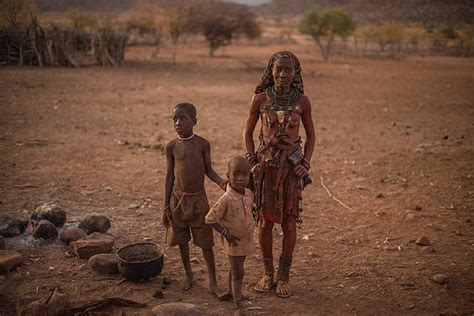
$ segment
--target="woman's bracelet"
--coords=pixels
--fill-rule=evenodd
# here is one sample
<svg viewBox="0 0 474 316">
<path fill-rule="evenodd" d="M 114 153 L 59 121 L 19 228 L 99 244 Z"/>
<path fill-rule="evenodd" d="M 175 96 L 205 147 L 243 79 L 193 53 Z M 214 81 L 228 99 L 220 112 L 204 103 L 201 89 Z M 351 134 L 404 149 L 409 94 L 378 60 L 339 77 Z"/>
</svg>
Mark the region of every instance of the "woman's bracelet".
<svg viewBox="0 0 474 316">
<path fill-rule="evenodd" d="M 302 159 L 300 163 L 306 170 L 309 170 L 310 169 L 310 165 L 309 162 L 304 159 Z"/>
<path fill-rule="evenodd" d="M 257 159 L 254 153 L 252 152 L 247 152 L 245 155 L 245 156 L 248 161 L 252 166 L 258 163 Z"/>
<path fill-rule="evenodd" d="M 226 236 L 229 232 L 226 228 L 222 228 L 224 229 L 220 232 L 220 235 L 224 236 L 225 238 Z"/>
</svg>

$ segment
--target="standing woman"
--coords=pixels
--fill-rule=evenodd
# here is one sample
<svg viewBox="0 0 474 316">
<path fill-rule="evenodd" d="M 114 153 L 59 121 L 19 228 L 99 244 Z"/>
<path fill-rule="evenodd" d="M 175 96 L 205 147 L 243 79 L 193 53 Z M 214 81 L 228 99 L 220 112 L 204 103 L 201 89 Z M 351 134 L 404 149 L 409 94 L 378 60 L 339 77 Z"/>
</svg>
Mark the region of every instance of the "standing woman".
<svg viewBox="0 0 474 316">
<path fill-rule="evenodd" d="M 251 164 L 256 196 L 256 203 L 259 214 L 259 242 L 263 257 L 265 276 L 255 285 L 255 290 L 259 292 L 268 292 L 276 284 L 276 295 L 280 297 L 288 297 L 292 294 L 289 284 L 289 272 L 296 240 L 296 225 L 300 220 L 302 193 L 305 183 L 309 182 L 308 174 L 311 159 L 315 144 L 315 132 L 311 114 L 311 105 L 309 99 L 304 93 L 300 64 L 296 56 L 288 51 L 281 51 L 273 54 L 256 89 L 250 105 L 250 112 L 245 127 L 243 135 L 247 158 Z M 283 235 L 282 252 L 279 259 L 277 278 L 274 278 L 273 255 L 273 238 L 272 231 L 275 223 L 281 224 Z M 253 137 L 253 133 L 259 118 L 261 122 L 261 129 L 259 137 L 260 143 L 256 151 Z M 302 123 L 306 134 L 303 153 L 301 147 L 301 139 L 299 135 L 300 122 Z"/>
</svg>

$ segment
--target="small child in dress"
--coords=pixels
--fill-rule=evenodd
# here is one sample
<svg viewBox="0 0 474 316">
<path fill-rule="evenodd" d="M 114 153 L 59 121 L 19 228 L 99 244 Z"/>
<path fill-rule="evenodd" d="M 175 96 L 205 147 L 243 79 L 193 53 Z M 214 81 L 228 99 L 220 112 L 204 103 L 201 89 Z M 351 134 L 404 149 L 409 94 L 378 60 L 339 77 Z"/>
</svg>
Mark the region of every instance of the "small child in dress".
<svg viewBox="0 0 474 316">
<path fill-rule="evenodd" d="M 250 170 L 248 160 L 240 155 L 231 159 L 228 164 L 228 169 L 227 176 L 229 180 L 226 191 L 209 211 L 205 218 L 206 224 L 211 224 L 214 229 L 221 235 L 224 251 L 228 255 L 230 263 L 229 278 L 229 288 L 222 298 L 227 297 L 232 298 L 237 308 L 242 306 L 242 295 L 241 291 L 244 274 L 244 263 L 246 256 L 252 253 L 253 247 L 253 235 L 255 225 L 252 210 L 254 196 L 251 190 L 247 189 L 246 186 L 249 180 Z"/>
</svg>

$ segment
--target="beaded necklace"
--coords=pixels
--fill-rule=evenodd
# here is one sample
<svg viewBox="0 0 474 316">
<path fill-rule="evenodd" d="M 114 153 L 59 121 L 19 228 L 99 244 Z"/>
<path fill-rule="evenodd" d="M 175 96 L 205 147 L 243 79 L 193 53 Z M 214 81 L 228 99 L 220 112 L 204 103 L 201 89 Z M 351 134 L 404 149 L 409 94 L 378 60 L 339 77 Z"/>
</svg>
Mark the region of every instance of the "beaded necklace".
<svg viewBox="0 0 474 316">
<path fill-rule="evenodd" d="M 182 141 L 186 141 L 191 139 L 195 136 L 194 132 L 191 136 L 187 137 L 180 137 L 179 134 L 177 138 Z"/>
</svg>

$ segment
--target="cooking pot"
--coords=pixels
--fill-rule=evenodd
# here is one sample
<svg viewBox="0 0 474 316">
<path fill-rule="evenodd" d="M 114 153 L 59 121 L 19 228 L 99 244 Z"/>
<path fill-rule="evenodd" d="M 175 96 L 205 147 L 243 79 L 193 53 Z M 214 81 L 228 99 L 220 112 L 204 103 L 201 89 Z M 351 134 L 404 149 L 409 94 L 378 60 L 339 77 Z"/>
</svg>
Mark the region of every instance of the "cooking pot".
<svg viewBox="0 0 474 316">
<path fill-rule="evenodd" d="M 130 244 L 118 249 L 117 256 L 119 260 L 118 268 L 121 275 L 127 279 L 134 280 L 146 280 L 160 274 L 162 270 L 164 258 L 163 257 L 163 248 L 156 244 L 149 242 L 142 242 L 138 243 Z"/>
</svg>

